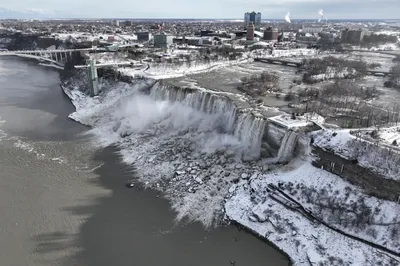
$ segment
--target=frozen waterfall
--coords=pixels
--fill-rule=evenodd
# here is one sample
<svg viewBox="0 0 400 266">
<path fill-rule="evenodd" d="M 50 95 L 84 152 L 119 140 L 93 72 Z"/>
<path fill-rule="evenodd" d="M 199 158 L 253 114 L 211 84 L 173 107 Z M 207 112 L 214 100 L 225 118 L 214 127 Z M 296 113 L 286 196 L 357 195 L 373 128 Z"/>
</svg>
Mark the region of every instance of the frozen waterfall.
<svg viewBox="0 0 400 266">
<path fill-rule="evenodd" d="M 156 84 L 150 91 L 150 95 L 153 99 L 160 100 L 166 100 L 172 102 L 179 102 L 187 106 L 204 113 L 219 116 L 220 123 L 224 133 L 231 134 L 241 142 L 249 155 L 256 157 L 260 156 L 261 140 L 264 133 L 266 122 L 262 117 L 257 117 L 250 113 L 240 113 L 233 101 L 223 96 L 213 94 L 209 92 L 188 88 L 184 88 L 169 86 L 164 86 L 160 84 Z"/>
<path fill-rule="evenodd" d="M 243 143 L 247 144 L 247 148 L 250 152 L 250 155 L 258 157 L 260 154 L 262 137 L 264 132 L 266 123 L 264 119 L 260 118 L 248 113 L 243 114 L 239 115 L 234 132 L 234 136 L 238 138 Z"/>
</svg>

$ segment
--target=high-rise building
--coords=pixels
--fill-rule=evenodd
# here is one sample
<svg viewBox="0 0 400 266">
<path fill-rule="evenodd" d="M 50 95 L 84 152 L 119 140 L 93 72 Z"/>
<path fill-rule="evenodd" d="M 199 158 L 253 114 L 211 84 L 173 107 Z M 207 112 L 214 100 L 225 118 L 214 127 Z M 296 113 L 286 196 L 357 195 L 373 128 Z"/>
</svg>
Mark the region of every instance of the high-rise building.
<svg viewBox="0 0 400 266">
<path fill-rule="evenodd" d="M 254 39 L 254 32 L 255 28 L 253 22 L 249 22 L 247 29 L 246 40 L 251 41 L 255 40 Z"/>
<path fill-rule="evenodd" d="M 255 28 L 255 30 L 259 31 L 261 27 L 261 13 L 259 12 L 257 13 L 253 11 L 253 12 L 250 13 L 248 12 L 244 14 L 244 29 L 248 29 L 247 28 L 250 22 L 252 22 Z"/>
</svg>

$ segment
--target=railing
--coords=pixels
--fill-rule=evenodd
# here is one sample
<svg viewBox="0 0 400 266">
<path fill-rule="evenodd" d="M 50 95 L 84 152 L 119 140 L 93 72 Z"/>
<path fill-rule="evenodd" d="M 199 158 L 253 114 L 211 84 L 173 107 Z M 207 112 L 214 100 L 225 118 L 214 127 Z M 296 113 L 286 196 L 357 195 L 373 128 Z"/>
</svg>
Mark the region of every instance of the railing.
<svg viewBox="0 0 400 266">
<path fill-rule="evenodd" d="M 87 51 L 96 50 L 92 48 L 83 48 L 81 49 L 73 49 L 55 50 L 20 50 L 4 51 L 0 51 L 0 55 L 6 55 L 23 54 L 28 54 L 47 53 L 57 53 L 74 52 L 83 51 Z"/>
</svg>

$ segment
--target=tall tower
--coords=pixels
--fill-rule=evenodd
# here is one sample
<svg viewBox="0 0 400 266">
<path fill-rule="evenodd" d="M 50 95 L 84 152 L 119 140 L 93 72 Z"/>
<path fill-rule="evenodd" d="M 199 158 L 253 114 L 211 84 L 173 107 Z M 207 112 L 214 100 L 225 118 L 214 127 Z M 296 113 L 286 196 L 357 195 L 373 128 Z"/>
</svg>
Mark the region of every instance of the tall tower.
<svg viewBox="0 0 400 266">
<path fill-rule="evenodd" d="M 253 22 L 253 24 L 255 28 L 255 30 L 259 31 L 261 27 L 261 13 L 259 12 L 257 13 L 254 11 L 250 13 L 248 12 L 244 14 L 244 29 L 247 29 L 249 22 Z"/>
<path fill-rule="evenodd" d="M 246 38 L 249 42 L 250 41 L 254 40 L 254 35 L 255 27 L 253 23 L 254 22 L 249 22 L 247 29 L 247 33 Z"/>
</svg>

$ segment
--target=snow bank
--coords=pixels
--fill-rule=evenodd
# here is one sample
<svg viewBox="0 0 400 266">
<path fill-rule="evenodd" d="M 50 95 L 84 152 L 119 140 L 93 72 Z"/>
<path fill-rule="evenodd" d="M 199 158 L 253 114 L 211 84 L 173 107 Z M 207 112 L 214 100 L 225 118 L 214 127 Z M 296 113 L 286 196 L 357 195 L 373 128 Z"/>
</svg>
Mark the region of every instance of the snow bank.
<svg viewBox="0 0 400 266">
<path fill-rule="evenodd" d="M 272 56 L 275 57 L 294 57 L 311 56 L 315 55 L 319 52 L 317 50 L 313 49 L 290 49 L 286 50 L 273 50 Z"/>
<path fill-rule="evenodd" d="M 400 145 L 400 126 L 394 126 L 396 127 L 384 128 L 380 129 L 378 133 L 378 138 L 383 141 L 387 143 L 385 144 L 391 145 L 395 142 L 399 143 L 396 145 Z"/>
<path fill-rule="evenodd" d="M 259 173 L 254 175 L 249 182 L 242 182 L 230 190 L 231 196 L 226 200 L 225 209 L 228 217 L 258 233 L 261 237 L 265 237 L 289 255 L 295 265 L 321 265 L 348 265 L 373 266 L 387 263 L 383 265 L 396 265 L 397 261 L 384 253 L 358 241 L 351 239 L 317 223 L 312 222 L 299 213 L 283 206 L 271 198 L 267 188 L 269 184 L 281 187 L 290 184 L 291 187 L 305 187 L 319 191 L 326 190 L 330 188 L 334 189 L 337 197 L 344 197 L 346 189 L 350 187 L 354 193 L 348 200 L 357 200 L 361 193 L 357 188 L 350 185 L 339 177 L 314 167 L 305 161 L 299 164 L 288 166 L 287 172 L 275 171 L 265 175 Z M 381 216 L 388 220 L 400 212 L 400 206 L 392 202 L 379 202 L 373 198 L 367 198 L 368 204 L 381 206 Z M 376 240 L 383 245 L 388 233 L 385 226 L 376 226 L 377 233 Z M 373 241 L 366 231 L 351 232 L 352 233 Z M 399 249 L 399 241 L 386 243 L 388 247 Z M 294 197 L 302 201 L 300 194 L 293 191 Z M 312 208 L 311 203 L 305 206 Z"/>
</svg>

